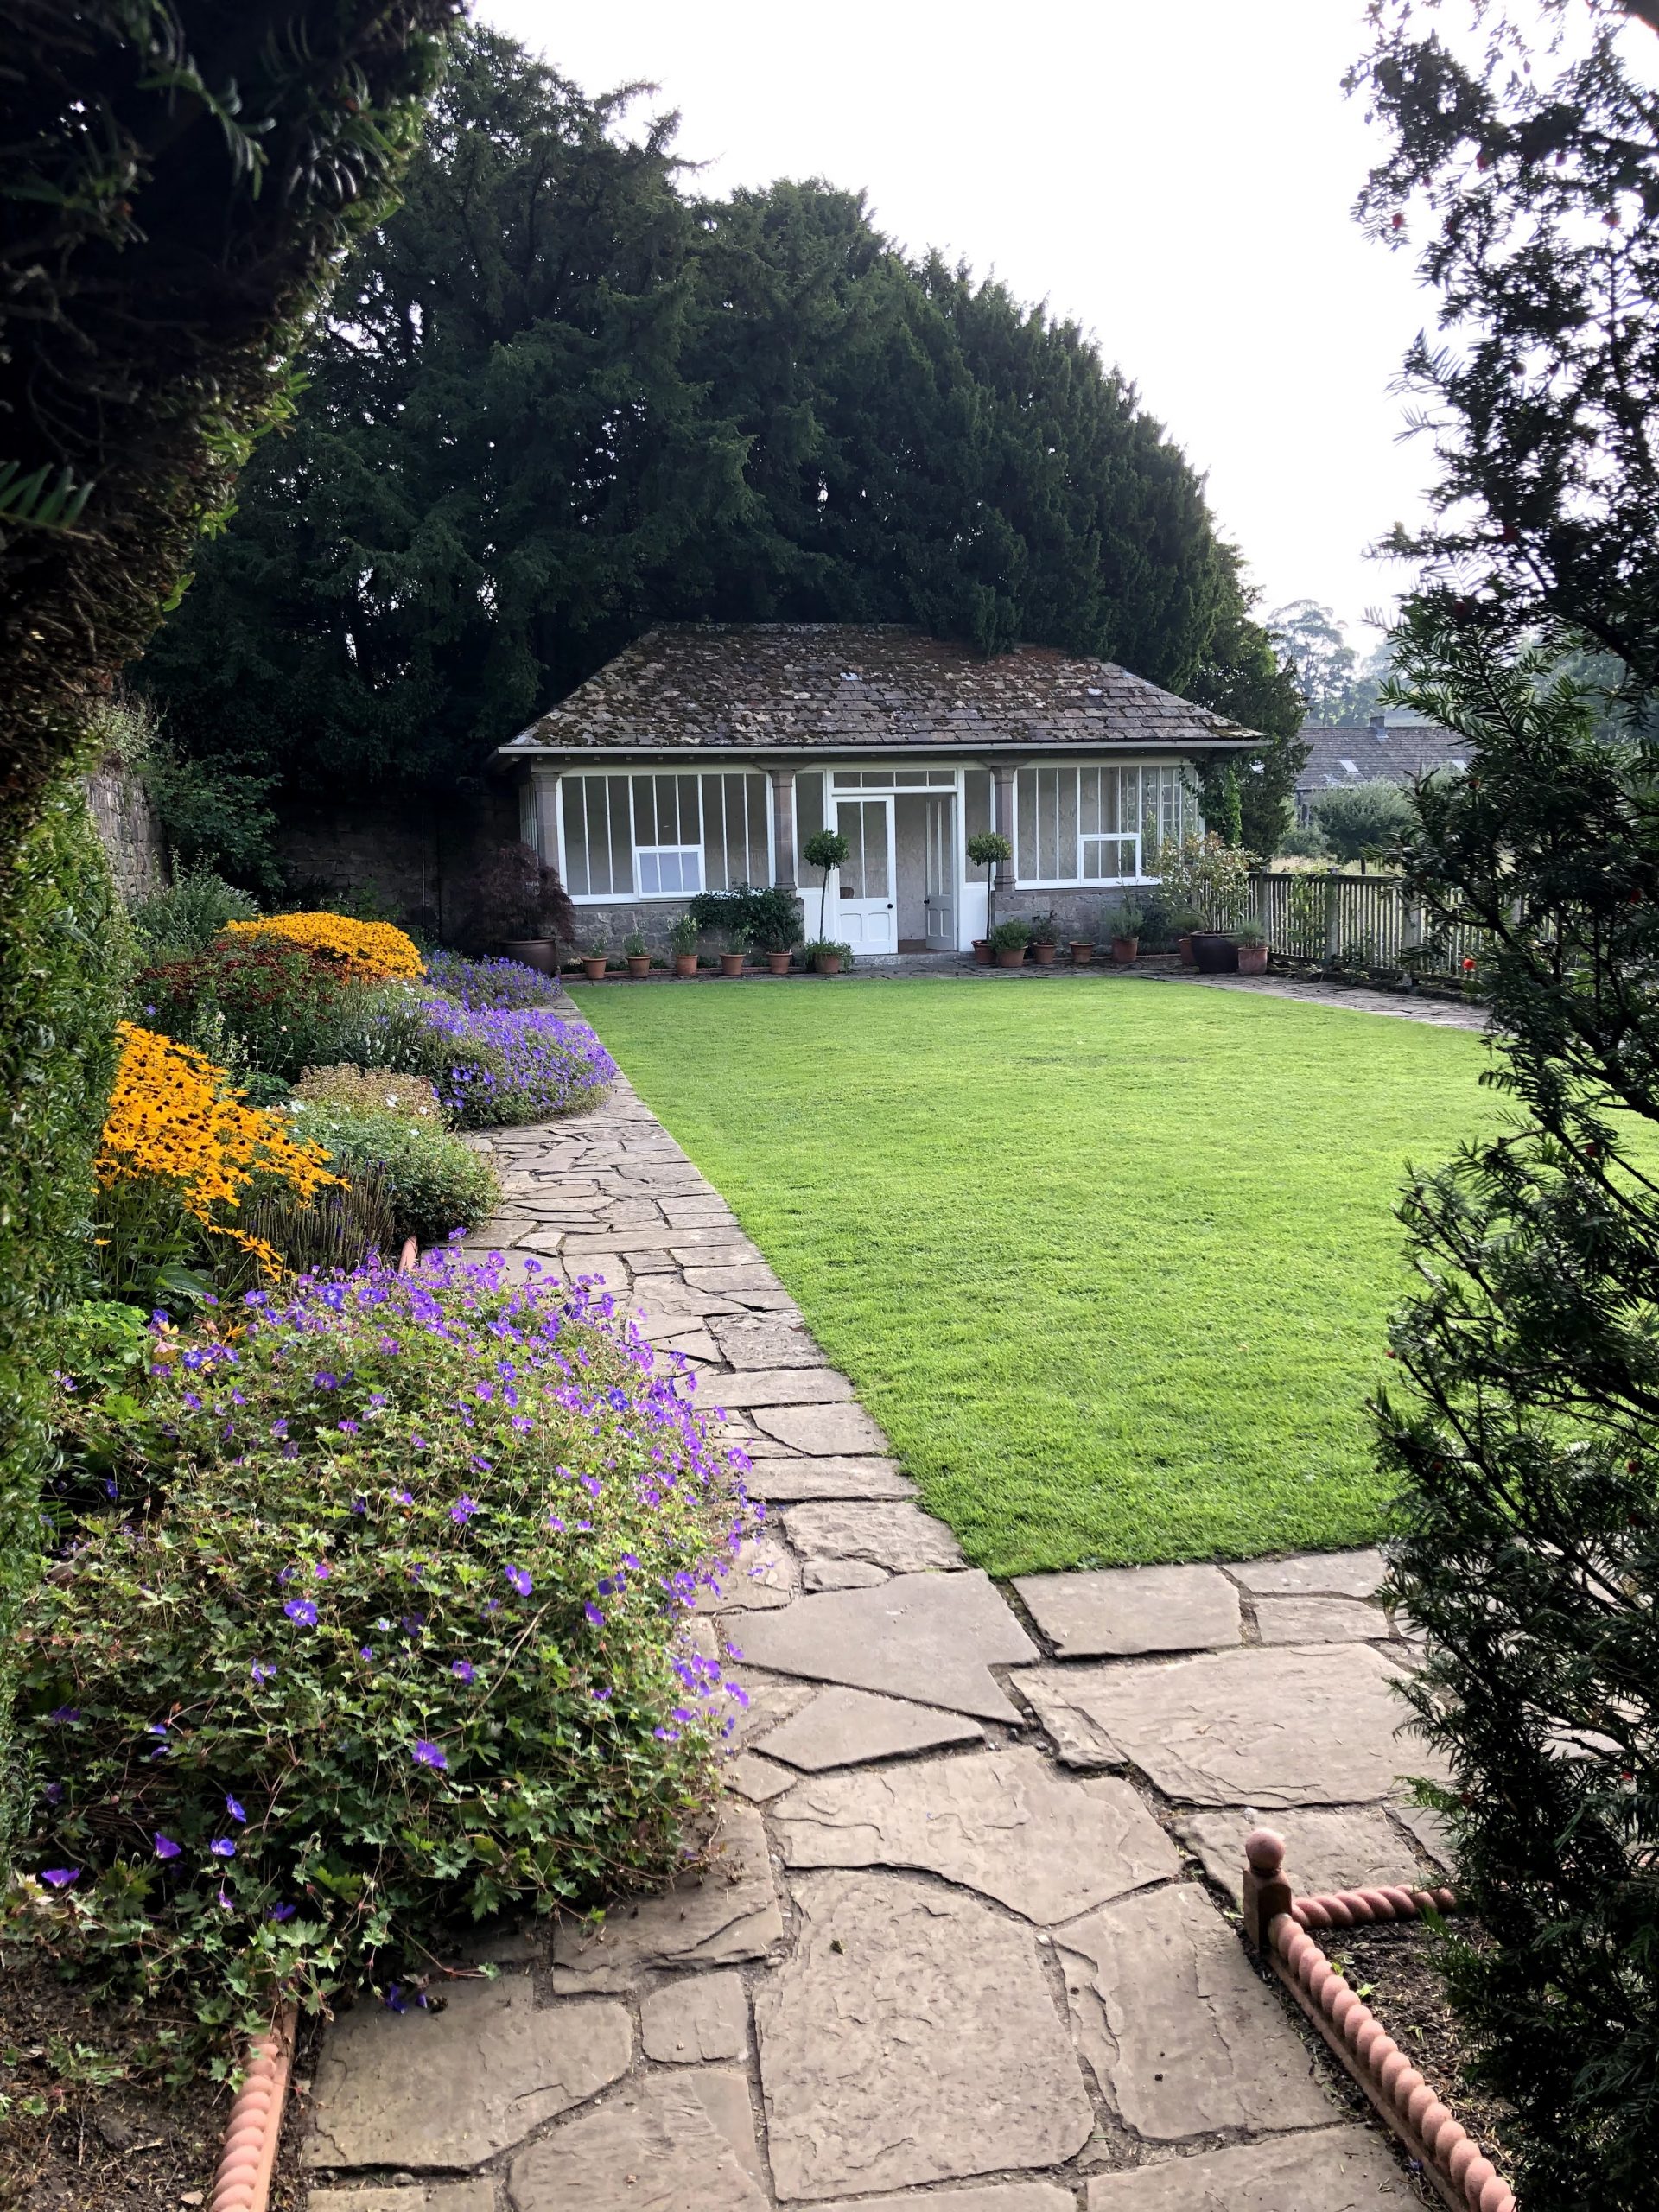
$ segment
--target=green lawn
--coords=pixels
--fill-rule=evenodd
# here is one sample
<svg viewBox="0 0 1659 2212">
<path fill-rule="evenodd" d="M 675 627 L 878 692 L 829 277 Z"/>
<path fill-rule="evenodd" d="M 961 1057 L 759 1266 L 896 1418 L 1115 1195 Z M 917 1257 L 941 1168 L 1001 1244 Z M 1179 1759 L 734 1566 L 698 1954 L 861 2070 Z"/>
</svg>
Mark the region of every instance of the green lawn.
<svg viewBox="0 0 1659 2212">
<path fill-rule="evenodd" d="M 1375 1537 L 1386 1497 L 1370 1463 L 1365 1396 L 1383 1363 L 1383 1319 L 1407 1281 L 1392 1201 L 1406 1158 L 1436 1162 L 1497 1109 L 1476 1084 L 1486 1052 L 1476 1035 L 1294 1001 L 1120 979 L 1077 977 L 1011 986 L 931 979 L 578 991 L 576 997 L 641 1093 L 732 1205 L 971 1558 L 995 1573 L 1349 1545 Z"/>
</svg>

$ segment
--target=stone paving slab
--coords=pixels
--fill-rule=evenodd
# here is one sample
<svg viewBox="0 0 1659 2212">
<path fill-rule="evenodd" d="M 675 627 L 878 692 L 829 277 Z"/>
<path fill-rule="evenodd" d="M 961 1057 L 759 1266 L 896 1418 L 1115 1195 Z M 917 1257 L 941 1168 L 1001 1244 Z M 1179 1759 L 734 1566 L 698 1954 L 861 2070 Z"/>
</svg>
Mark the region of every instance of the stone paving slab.
<svg viewBox="0 0 1659 2212">
<path fill-rule="evenodd" d="M 1373 1598 L 1385 1572 L 1385 1562 L 1379 1550 L 1367 1549 L 1325 1554 L 1305 1554 L 1285 1559 L 1230 1563 L 1228 1572 L 1249 1592 L 1260 1596 L 1325 1594 L 1363 1598 Z"/>
<path fill-rule="evenodd" d="M 784 1514 L 784 1527 L 791 1544 L 804 1559 L 863 1561 L 893 1574 L 957 1570 L 966 1565 L 958 1543 L 948 1528 L 909 1503 L 827 1502 L 797 1505 Z"/>
<path fill-rule="evenodd" d="M 1393 1826 L 1381 1808 L 1323 1811 L 1300 1807 L 1274 1817 L 1273 1826 L 1287 1838 L 1286 1874 L 1299 1896 L 1377 1885 L 1418 1885 L 1421 1875 L 1409 1843 Z M 1239 1904 L 1242 1896 L 1244 1837 L 1258 1824 L 1249 1809 L 1215 1809 L 1190 1815 L 1177 1823 L 1177 1835 L 1200 1856 L 1208 1875 Z"/>
<path fill-rule="evenodd" d="M 1377 2135 L 1360 2126 L 1345 2126 L 1163 2161 L 1158 2164 L 1091 2178 L 1087 2212 L 1405 2212 L 1422 2202 Z"/>
<path fill-rule="evenodd" d="M 779 1366 L 721 1375 L 719 1385 L 719 1402 L 723 1405 L 737 1410 L 819 1404 L 851 1401 L 855 1394 L 849 1379 L 826 1365 L 789 1367 Z"/>
<path fill-rule="evenodd" d="M 787 1548 L 770 1531 L 755 1537 L 743 1540 L 735 1554 L 721 1561 L 721 1589 L 702 1591 L 696 1601 L 696 1611 L 705 1615 L 783 1608 L 790 1604 L 798 1581 L 794 1563 Z"/>
<path fill-rule="evenodd" d="M 1392 1634 L 1389 1617 L 1382 1608 L 1368 1599 L 1338 1595 L 1310 1594 L 1258 1598 L 1255 1605 L 1258 1631 L 1263 1644 L 1332 1643 L 1388 1638 Z"/>
<path fill-rule="evenodd" d="M 915 1496 L 915 1485 L 903 1475 L 897 1460 L 874 1457 L 834 1457 L 813 1459 L 782 1455 L 756 1459 L 745 1482 L 749 1493 L 771 1503 L 785 1504 L 798 1501 L 836 1499 L 910 1499 Z"/>
<path fill-rule="evenodd" d="M 678 1879 L 662 1893 L 614 1907 L 601 1927 L 567 1919 L 555 1931 L 553 1987 L 557 1994 L 627 1990 L 646 1969 L 664 1966 L 724 1965 L 764 1956 L 783 1936 L 781 1915 L 763 1827 L 752 1808 L 728 1803 L 710 1864 Z"/>
<path fill-rule="evenodd" d="M 1078 1765 L 1129 1764 L 1178 1803 L 1273 1807 L 1365 1803 L 1393 1795 L 1399 1777 L 1416 1774 L 1437 1778 L 1447 1772 L 1441 1757 L 1414 1734 L 1402 1733 L 1411 1716 L 1397 1694 L 1398 1673 L 1373 1646 L 1348 1644 L 1210 1653 L 1166 1664 L 1146 1662 L 1045 1670 L 1040 1683 L 1021 1677 L 1020 1688 L 1044 1715 L 1068 1710 L 1075 1730 L 1071 1742 L 1055 1731 L 1062 1759 Z"/>
<path fill-rule="evenodd" d="M 760 1740 L 766 1757 L 815 1773 L 895 1757 L 984 1742 L 984 1732 L 976 1721 L 906 1700 L 874 1696 L 859 1690 L 837 1687 L 826 1689 Z"/>
<path fill-rule="evenodd" d="M 1146 2141 L 1179 2142 L 1223 2131 L 1264 2132 L 1317 2126 L 1338 2116 L 1314 2072 L 1313 2058 L 1273 1991 L 1251 1968 L 1238 1938 L 1198 1887 L 1181 1883 L 1109 1904 L 1071 1925 L 1058 1937 L 1080 2049 L 1102 2091 L 1125 2124 Z"/>
<path fill-rule="evenodd" d="M 811 1594 L 831 1591 L 877 1586 L 891 1579 L 888 1569 L 862 1560 L 832 1558 L 825 1560 L 807 1560 L 802 1563 L 801 1578 L 803 1592 Z"/>
<path fill-rule="evenodd" d="M 1217 1568 L 1202 1564 L 1052 1573 L 1016 1578 L 1014 1586 L 1061 1658 L 1132 1655 L 1237 1645 L 1243 1635 L 1237 1589 Z"/>
<path fill-rule="evenodd" d="M 836 1456 L 884 1455 L 890 1449 L 885 1433 L 862 1408 L 855 1404 L 756 1408 L 754 1426 L 794 1452 L 811 1455 Z"/>
<path fill-rule="evenodd" d="M 1020 1715 L 988 1670 L 993 1664 L 1016 1665 L 1038 1658 L 1037 1651 L 982 1572 L 968 1570 L 957 1574 L 897 1577 L 878 1589 L 804 1597 L 785 1610 L 745 1624 L 744 1646 L 750 1662 L 774 1670 L 886 1694 L 1001 1721 L 1018 1722 Z"/>
<path fill-rule="evenodd" d="M 509 2171 L 509 2192 L 516 2212 L 768 2212 L 754 2152 L 747 2078 L 741 2075 L 685 2070 L 636 2082 L 518 2156 Z"/>
<path fill-rule="evenodd" d="M 728 1784 L 753 1802 L 762 1805 L 793 1786 L 799 1777 L 796 1772 L 755 1753 L 742 1752 L 731 1761 L 725 1772 Z"/>
<path fill-rule="evenodd" d="M 748 2056 L 749 2026 L 748 2000 L 741 1976 L 735 1973 L 717 1972 L 682 1975 L 649 1995 L 641 2004 L 641 2044 L 647 2058 L 677 2064 L 743 2059 Z"/>
<path fill-rule="evenodd" d="M 804 1782 L 774 1804 L 772 1818 L 790 1866 L 916 1868 L 982 1893 L 1040 1926 L 1066 1921 L 1125 1892 L 1178 1875 L 1180 1863 L 1169 1840 L 1127 1783 L 1115 1778 L 1069 1783 L 1035 1750 L 1013 1748 L 834 1774 Z"/>
<path fill-rule="evenodd" d="M 306 2198 L 307 2212 L 496 2212 L 497 2199 L 493 2182 L 485 2177 L 464 2182 L 363 2188 L 310 2190 Z"/>
<path fill-rule="evenodd" d="M 317 2069 L 302 2160 L 309 2169 L 379 2166 L 462 2169 L 477 2166 L 626 2073 L 632 2055 L 632 2026 L 625 2006 L 615 2004 L 556 2004 L 538 2009 L 530 1979 L 509 1974 L 493 1981 L 457 1981 L 443 2009 L 395 2013 L 365 2003 L 339 2016 L 324 2044 Z"/>
<path fill-rule="evenodd" d="M 735 1370 L 747 1370 L 830 1364 L 803 1324 L 769 1315 L 743 1315 L 724 1319 L 713 1332 L 723 1354 Z"/>
<path fill-rule="evenodd" d="M 1035 1936 L 975 1900 L 888 1876 L 830 1873 L 801 1877 L 796 1889 L 803 1924 L 795 1954 L 756 1992 L 755 2014 L 773 2180 L 779 2197 L 819 2200 L 1054 2164 L 1075 2155 L 1092 2132 L 1093 2113 L 1039 1962 Z"/>
<path fill-rule="evenodd" d="M 1075 2200 L 1069 2191 L 1048 2182 L 1025 2182 L 959 2190 L 954 2189 L 931 2191 L 922 2197 L 908 2193 L 899 2196 L 861 2197 L 857 2201 L 856 2212 L 916 2212 L 918 2206 L 925 2212 L 1074 2212 Z"/>
</svg>

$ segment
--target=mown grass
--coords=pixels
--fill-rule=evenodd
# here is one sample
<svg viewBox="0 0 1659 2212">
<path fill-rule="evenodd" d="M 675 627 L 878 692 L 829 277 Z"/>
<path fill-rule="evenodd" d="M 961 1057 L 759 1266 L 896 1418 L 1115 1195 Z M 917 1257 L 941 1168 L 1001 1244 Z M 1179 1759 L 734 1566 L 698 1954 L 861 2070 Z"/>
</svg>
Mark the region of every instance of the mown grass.
<svg viewBox="0 0 1659 2212">
<path fill-rule="evenodd" d="M 637 1088 L 732 1205 L 971 1558 L 995 1573 L 1359 1544 L 1379 1534 L 1387 1496 L 1372 1464 L 1365 1398 L 1384 1365 L 1384 1318 L 1408 1281 L 1393 1203 L 1407 1159 L 1436 1163 L 1500 1109 L 1476 1084 L 1487 1052 L 1478 1035 L 1306 1003 L 1107 976 L 995 983 L 940 979 L 592 989 L 577 995 Z"/>
</svg>

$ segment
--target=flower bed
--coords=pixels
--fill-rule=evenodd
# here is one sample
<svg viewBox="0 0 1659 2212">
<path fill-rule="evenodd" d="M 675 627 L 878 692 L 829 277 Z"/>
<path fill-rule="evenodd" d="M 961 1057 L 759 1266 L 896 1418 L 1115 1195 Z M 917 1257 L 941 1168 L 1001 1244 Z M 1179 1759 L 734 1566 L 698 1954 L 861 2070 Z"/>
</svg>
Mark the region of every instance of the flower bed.
<svg viewBox="0 0 1659 2212">
<path fill-rule="evenodd" d="M 742 1460 L 717 1457 L 680 1388 L 652 1376 L 651 1351 L 597 1301 L 442 1254 L 409 1277 L 377 1268 L 249 1297 L 241 1322 L 190 1341 L 158 1330 L 143 1407 L 112 1402 L 103 1454 L 118 1496 L 83 1522 L 29 1608 L 21 1650 L 24 1740 L 42 1787 L 11 1918 L 86 1973 L 193 2013 L 207 2029 L 254 2032 L 290 1997 L 313 2006 L 366 1979 L 392 1999 L 451 1923 L 515 1904 L 547 1911 L 668 1868 L 687 1816 L 713 1794 L 715 1751 L 731 1710 L 721 1668 L 678 1641 L 679 1624 L 753 1522 L 741 1491 Z"/>
<path fill-rule="evenodd" d="M 434 998 L 426 1007 L 426 1022 L 448 1048 L 446 1064 L 435 1081 L 441 1102 L 461 1128 L 523 1124 L 569 1111 L 608 1084 L 615 1076 L 615 1063 L 588 1026 L 545 1009 L 471 1008 Z"/>
<path fill-rule="evenodd" d="M 336 969 L 344 978 L 360 982 L 420 978 L 426 970 L 418 949 L 406 933 L 386 923 L 360 921 L 327 912 L 308 912 L 226 922 L 223 933 L 228 937 L 248 935 L 290 942 Z"/>
<path fill-rule="evenodd" d="M 557 978 L 508 958 L 473 959 L 445 949 L 427 955 L 426 971 L 429 983 L 458 1005 L 473 1009 L 522 1009 L 556 1006 L 565 997 Z"/>
</svg>

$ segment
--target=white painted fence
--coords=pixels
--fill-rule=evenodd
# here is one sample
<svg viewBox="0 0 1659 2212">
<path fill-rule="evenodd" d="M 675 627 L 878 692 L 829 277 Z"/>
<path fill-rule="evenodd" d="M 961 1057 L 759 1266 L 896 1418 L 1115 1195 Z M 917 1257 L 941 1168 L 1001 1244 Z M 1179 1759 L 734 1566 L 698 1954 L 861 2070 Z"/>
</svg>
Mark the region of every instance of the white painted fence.
<svg viewBox="0 0 1659 2212">
<path fill-rule="evenodd" d="M 1332 871 L 1251 874 L 1250 909 L 1275 952 L 1294 960 L 1335 964 L 1355 969 L 1412 970 L 1427 975 L 1462 976 L 1464 960 L 1478 957 L 1485 933 L 1460 928 L 1435 939 L 1421 906 L 1409 899 L 1398 878 Z"/>
</svg>

